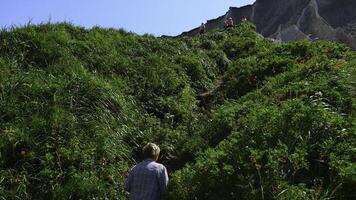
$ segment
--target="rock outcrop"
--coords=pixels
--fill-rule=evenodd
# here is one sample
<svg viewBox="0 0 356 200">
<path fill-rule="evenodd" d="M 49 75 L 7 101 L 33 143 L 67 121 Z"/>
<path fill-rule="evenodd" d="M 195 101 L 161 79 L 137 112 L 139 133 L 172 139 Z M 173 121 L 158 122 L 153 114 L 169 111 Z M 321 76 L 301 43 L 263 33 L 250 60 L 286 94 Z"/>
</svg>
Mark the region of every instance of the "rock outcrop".
<svg viewBox="0 0 356 200">
<path fill-rule="evenodd" d="M 228 17 L 232 17 L 238 24 L 244 17 L 256 24 L 257 31 L 265 37 L 271 38 L 282 41 L 293 41 L 306 38 L 313 40 L 324 39 L 344 43 L 356 50 L 356 0 L 266 0 L 257 0 L 254 4 L 238 8 L 234 7 L 230 7 L 229 11 L 224 15 L 212 20 L 208 20 L 206 24 L 207 31 L 219 28 L 223 28 L 225 22 Z M 198 34 L 199 30 L 196 28 L 190 31 L 182 33 L 182 36 L 190 36 Z"/>
</svg>

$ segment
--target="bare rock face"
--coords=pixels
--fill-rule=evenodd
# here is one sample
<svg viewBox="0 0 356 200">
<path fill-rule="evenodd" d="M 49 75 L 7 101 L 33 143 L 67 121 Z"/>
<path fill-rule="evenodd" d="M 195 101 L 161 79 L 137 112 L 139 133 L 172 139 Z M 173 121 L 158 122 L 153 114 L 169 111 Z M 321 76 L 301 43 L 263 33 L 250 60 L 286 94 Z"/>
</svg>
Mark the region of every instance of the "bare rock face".
<svg viewBox="0 0 356 200">
<path fill-rule="evenodd" d="M 208 31 L 214 29 L 224 27 L 224 23 L 228 17 L 232 17 L 234 21 L 238 23 L 244 17 L 256 24 L 257 31 L 264 36 L 270 38 L 283 41 L 293 41 L 306 38 L 313 40 L 321 39 L 334 41 L 344 43 L 356 50 L 356 0 L 257 0 L 254 4 L 238 8 L 230 7 L 229 11 L 224 15 L 207 22 L 206 27 Z M 182 33 L 183 36 L 190 36 L 198 34 L 198 28 Z"/>
<path fill-rule="evenodd" d="M 356 1 L 352 0 L 317 0 L 317 4 L 319 5 L 319 13 L 329 24 L 335 28 L 338 27 L 343 27 L 348 25 L 349 24 L 355 24 L 356 22 Z"/>
</svg>

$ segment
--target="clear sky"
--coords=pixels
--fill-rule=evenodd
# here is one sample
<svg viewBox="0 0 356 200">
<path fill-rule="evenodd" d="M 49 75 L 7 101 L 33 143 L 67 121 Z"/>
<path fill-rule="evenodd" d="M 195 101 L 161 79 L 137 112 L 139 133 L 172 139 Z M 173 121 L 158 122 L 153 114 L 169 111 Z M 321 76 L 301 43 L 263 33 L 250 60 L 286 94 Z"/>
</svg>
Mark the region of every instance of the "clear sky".
<svg viewBox="0 0 356 200">
<path fill-rule="evenodd" d="M 106 27 L 120 28 L 140 34 L 148 33 L 158 36 L 163 34 L 168 35 L 176 35 L 196 27 L 207 20 L 212 19 L 225 14 L 230 6 L 238 7 L 252 3 L 256 0 L 0 0 L 0 27 L 10 27 L 14 25 L 18 26 L 26 24 L 30 21 L 34 24 L 51 21 L 52 22 L 67 21 L 80 26 L 84 26 L 89 28 L 95 25 Z"/>
</svg>

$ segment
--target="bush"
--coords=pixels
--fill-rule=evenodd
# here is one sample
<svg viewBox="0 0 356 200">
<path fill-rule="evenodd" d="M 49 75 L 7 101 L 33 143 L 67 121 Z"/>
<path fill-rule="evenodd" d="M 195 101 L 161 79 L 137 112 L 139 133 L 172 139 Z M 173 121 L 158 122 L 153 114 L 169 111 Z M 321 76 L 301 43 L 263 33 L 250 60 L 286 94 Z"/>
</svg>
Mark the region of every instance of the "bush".
<svg viewBox="0 0 356 200">
<path fill-rule="evenodd" d="M 166 199 L 354 199 L 355 175 L 355 113 L 356 107 L 354 89 L 356 54 L 344 45 L 324 41 L 313 43 L 306 41 L 283 44 L 276 44 L 264 39 L 255 32 L 255 26 L 247 21 L 232 29 L 213 31 L 197 37 L 171 38 L 156 38 L 150 35 L 141 36 L 122 30 L 98 28 L 86 29 L 65 23 L 29 26 L 0 31 L 0 198 L 5 199 L 128 199 L 122 187 L 130 167 L 141 160 L 141 147 L 148 142 L 154 142 L 160 145 L 162 155 L 161 162 L 167 165 L 171 179 Z"/>
</svg>

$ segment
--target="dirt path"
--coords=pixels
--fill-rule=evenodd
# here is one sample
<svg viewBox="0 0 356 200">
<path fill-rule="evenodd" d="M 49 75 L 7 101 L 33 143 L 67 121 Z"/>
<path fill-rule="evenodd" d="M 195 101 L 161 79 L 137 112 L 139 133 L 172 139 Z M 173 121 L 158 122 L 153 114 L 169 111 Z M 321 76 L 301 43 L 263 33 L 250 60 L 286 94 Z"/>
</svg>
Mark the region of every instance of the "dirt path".
<svg viewBox="0 0 356 200">
<path fill-rule="evenodd" d="M 205 97 L 213 93 L 222 85 L 223 81 L 221 76 L 217 78 L 213 85 L 207 92 L 203 93 L 202 93 L 198 96 L 202 97 Z"/>
</svg>

